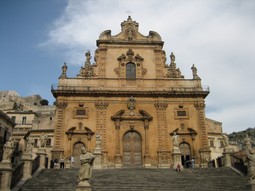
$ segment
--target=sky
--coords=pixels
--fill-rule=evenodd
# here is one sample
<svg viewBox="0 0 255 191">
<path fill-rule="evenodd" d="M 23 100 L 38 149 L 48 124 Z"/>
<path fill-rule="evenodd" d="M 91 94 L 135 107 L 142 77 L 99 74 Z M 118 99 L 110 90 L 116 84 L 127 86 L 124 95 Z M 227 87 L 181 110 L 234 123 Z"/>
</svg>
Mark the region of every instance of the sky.
<svg viewBox="0 0 255 191">
<path fill-rule="evenodd" d="M 139 23 L 139 32 L 146 36 L 152 31 L 159 33 L 162 38 L 167 57 L 167 61 L 169 65 L 169 57 L 172 51 L 175 55 L 177 65 L 187 80 L 192 78 L 191 66 L 195 64 L 203 85 L 210 87 L 210 93 L 206 99 L 206 117 L 222 122 L 224 132 L 228 133 L 240 131 L 255 126 L 255 90 L 254 86 L 255 58 L 255 0 L 249 0 L 139 0 L 15 0 L 0 0 L 0 64 L 1 68 L 0 83 L 0 91 L 7 90 L 15 90 L 22 96 L 38 94 L 51 103 L 55 102 L 50 90 L 52 84 L 56 84 L 61 73 L 61 67 L 65 61 L 68 67 L 68 77 L 75 77 L 79 72 L 80 67 L 84 65 L 86 51 L 91 51 L 92 57 L 96 48 L 96 41 L 99 37 L 100 33 L 106 30 L 111 30 L 113 36 L 121 31 L 120 23 L 127 19 L 129 15 Z"/>
</svg>

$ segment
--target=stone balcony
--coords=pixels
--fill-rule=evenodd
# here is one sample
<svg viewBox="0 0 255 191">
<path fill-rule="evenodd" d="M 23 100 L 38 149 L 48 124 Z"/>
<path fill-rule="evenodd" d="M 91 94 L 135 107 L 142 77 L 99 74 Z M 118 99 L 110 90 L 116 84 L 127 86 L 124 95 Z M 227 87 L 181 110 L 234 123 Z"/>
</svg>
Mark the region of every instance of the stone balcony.
<svg viewBox="0 0 255 191">
<path fill-rule="evenodd" d="M 205 98 L 210 92 L 208 86 L 201 86 L 201 82 L 197 80 L 171 79 L 138 79 L 134 80 L 118 79 L 102 79 L 104 78 L 99 79 L 89 78 L 85 79 L 75 78 L 69 78 L 67 79 L 60 79 L 58 84 L 52 84 L 51 90 L 54 96 L 57 97 L 60 95 L 69 95 L 100 96 L 129 96 L 144 97 L 148 96 L 152 97 L 156 96 L 173 97 L 201 97 Z"/>
</svg>

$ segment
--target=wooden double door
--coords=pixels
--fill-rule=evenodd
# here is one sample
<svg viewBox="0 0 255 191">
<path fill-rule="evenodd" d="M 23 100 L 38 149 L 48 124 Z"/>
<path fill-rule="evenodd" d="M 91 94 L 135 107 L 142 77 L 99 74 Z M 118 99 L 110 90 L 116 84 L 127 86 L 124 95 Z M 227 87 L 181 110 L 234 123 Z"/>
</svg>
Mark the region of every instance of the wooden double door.
<svg viewBox="0 0 255 191">
<path fill-rule="evenodd" d="M 130 131 L 126 133 L 123 138 L 123 165 L 126 166 L 130 167 L 135 166 L 141 166 L 142 164 L 142 140 L 140 134 L 134 131 Z"/>
</svg>

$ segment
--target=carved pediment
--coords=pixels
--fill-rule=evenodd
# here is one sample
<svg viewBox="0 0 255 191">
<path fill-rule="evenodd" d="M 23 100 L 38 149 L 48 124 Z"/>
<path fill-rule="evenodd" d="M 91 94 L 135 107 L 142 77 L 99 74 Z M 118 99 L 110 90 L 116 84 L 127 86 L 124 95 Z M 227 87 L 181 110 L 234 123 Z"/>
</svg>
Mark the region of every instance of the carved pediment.
<svg viewBox="0 0 255 191">
<path fill-rule="evenodd" d="M 139 25 L 135 20 L 134 22 L 130 16 L 129 16 L 125 22 L 124 20 L 121 24 L 121 31 L 119 34 L 112 36 L 111 34 L 111 30 L 107 30 L 101 33 L 97 42 L 98 43 L 102 42 L 100 41 L 104 41 L 104 42 L 109 40 L 109 42 L 115 43 L 119 41 L 139 42 L 143 43 L 144 42 L 155 42 L 163 44 L 162 40 L 159 34 L 153 31 L 149 31 L 149 35 L 147 36 L 142 35 L 139 31 Z"/>
</svg>

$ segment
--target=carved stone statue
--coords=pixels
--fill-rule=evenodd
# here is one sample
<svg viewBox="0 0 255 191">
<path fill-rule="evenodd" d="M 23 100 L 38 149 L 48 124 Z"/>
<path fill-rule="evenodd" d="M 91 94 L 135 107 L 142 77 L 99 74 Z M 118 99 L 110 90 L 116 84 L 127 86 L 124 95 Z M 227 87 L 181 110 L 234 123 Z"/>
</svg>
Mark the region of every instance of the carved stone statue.
<svg viewBox="0 0 255 191">
<path fill-rule="evenodd" d="M 100 134 L 96 134 L 96 144 L 95 148 L 100 149 L 101 147 L 101 138 Z"/>
<path fill-rule="evenodd" d="M 193 66 L 191 68 L 193 76 L 193 79 L 200 79 L 198 75 L 197 74 L 197 69 L 194 65 L 193 63 Z"/>
<path fill-rule="evenodd" d="M 12 157 L 14 150 L 15 145 L 13 139 L 12 141 L 11 136 L 9 139 L 5 144 L 3 148 L 3 161 L 11 162 Z"/>
<path fill-rule="evenodd" d="M 173 137 L 172 135 L 172 140 L 174 147 L 179 147 L 179 135 L 175 134 L 177 133 L 175 131 Z"/>
<path fill-rule="evenodd" d="M 46 146 L 47 135 L 43 135 L 45 134 L 43 132 L 42 135 L 40 137 L 40 146 L 41 148 L 45 148 Z"/>
<path fill-rule="evenodd" d="M 90 60 L 91 58 L 91 54 L 89 50 L 86 54 L 85 52 L 86 59 L 85 66 L 90 66 L 91 64 Z"/>
<path fill-rule="evenodd" d="M 92 173 L 92 168 L 95 157 L 96 156 L 86 151 L 87 150 L 83 147 L 81 148 L 80 161 L 80 165 L 81 163 L 79 174 L 79 180 L 80 182 L 84 181 L 88 181 L 91 177 Z"/>
<path fill-rule="evenodd" d="M 252 145 L 253 141 L 252 140 L 248 135 L 247 133 L 246 136 L 244 139 L 244 145 L 246 150 L 248 150 L 252 148 Z"/>
<path fill-rule="evenodd" d="M 229 145 L 229 139 L 227 135 L 227 134 L 224 133 L 223 135 L 223 139 L 226 147 L 227 146 Z"/>
<path fill-rule="evenodd" d="M 62 67 L 62 73 L 60 77 L 58 78 L 66 78 L 67 77 L 66 72 L 67 74 L 67 68 L 68 68 L 65 62 L 64 65 Z"/>
<path fill-rule="evenodd" d="M 28 137 L 26 141 L 27 141 L 26 146 L 25 154 L 26 153 L 32 154 L 30 153 L 32 153 L 34 141 L 33 138 L 29 137 Z"/>
<path fill-rule="evenodd" d="M 247 149 L 246 152 L 247 157 L 248 161 L 248 174 L 249 180 L 254 181 L 255 181 L 255 151 L 251 148 L 249 149 Z"/>
<path fill-rule="evenodd" d="M 175 61 L 175 54 L 174 56 L 173 52 L 171 52 L 170 59 L 171 59 L 171 63 L 174 63 Z"/>
</svg>

